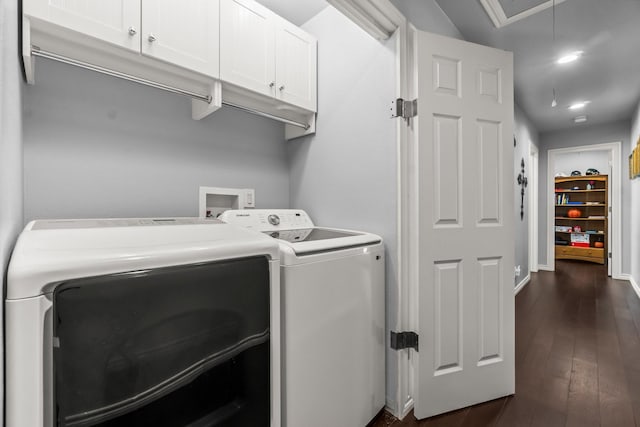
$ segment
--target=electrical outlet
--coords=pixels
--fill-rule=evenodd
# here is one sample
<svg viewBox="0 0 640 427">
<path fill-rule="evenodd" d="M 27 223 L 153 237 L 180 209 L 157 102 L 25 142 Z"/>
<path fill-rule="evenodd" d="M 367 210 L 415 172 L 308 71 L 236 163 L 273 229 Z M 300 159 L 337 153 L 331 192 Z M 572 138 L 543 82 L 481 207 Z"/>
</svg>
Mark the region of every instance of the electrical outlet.
<svg viewBox="0 0 640 427">
<path fill-rule="evenodd" d="M 515 276 L 518 277 L 521 275 L 521 266 L 519 265 L 517 266 L 516 266 L 514 270 L 515 270 Z"/>
</svg>

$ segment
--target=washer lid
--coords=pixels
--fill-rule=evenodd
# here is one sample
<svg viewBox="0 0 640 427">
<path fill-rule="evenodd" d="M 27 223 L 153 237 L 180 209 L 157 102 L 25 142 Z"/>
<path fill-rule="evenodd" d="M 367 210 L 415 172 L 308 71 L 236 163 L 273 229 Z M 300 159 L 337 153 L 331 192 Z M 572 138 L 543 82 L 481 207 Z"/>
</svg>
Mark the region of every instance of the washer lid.
<svg viewBox="0 0 640 427">
<path fill-rule="evenodd" d="M 305 254 L 335 250 L 381 242 L 382 240 L 379 236 L 369 233 L 349 230 L 315 227 L 307 213 L 299 209 L 245 209 L 243 210 L 227 210 L 219 217 L 222 221 L 262 232 L 281 241 L 281 244 L 289 247 L 297 254 Z"/>
<path fill-rule="evenodd" d="M 342 249 L 375 244 L 382 241 L 381 237 L 374 234 L 349 230 L 315 227 L 316 228 L 301 230 L 286 230 L 264 233 L 270 236 L 279 239 L 281 246 L 285 246 L 289 248 L 297 255 L 308 255 L 313 253 L 317 253 L 340 250 Z"/>
<path fill-rule="evenodd" d="M 64 280 L 124 272 L 253 256 L 266 256 L 272 259 L 279 259 L 279 248 L 274 239 L 252 231 L 218 221 L 181 218 L 177 219 L 126 219 L 33 221 L 29 223 L 19 237 L 13 252 L 8 270 L 7 299 L 27 298 L 51 292 L 54 285 Z"/>
</svg>

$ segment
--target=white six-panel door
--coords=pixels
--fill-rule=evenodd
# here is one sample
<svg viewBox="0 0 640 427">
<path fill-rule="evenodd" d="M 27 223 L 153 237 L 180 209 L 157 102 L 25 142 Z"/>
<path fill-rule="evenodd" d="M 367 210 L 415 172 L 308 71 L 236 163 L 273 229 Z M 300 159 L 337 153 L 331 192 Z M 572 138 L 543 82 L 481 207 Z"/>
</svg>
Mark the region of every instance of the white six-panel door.
<svg viewBox="0 0 640 427">
<path fill-rule="evenodd" d="M 511 53 L 427 33 L 417 32 L 418 116 L 415 122 L 417 131 L 418 217 L 418 283 L 420 349 L 418 353 L 415 414 L 420 419 L 514 393 L 514 288 L 513 165 L 513 77 Z"/>
<path fill-rule="evenodd" d="M 23 3 L 24 7 L 24 14 L 28 16 L 42 19 L 116 45 L 136 51 L 140 49 L 140 0 L 37 0 Z"/>
<path fill-rule="evenodd" d="M 142 0 L 142 29 L 141 52 L 145 55 L 187 68 L 215 78 L 219 78 L 219 0 Z"/>
</svg>

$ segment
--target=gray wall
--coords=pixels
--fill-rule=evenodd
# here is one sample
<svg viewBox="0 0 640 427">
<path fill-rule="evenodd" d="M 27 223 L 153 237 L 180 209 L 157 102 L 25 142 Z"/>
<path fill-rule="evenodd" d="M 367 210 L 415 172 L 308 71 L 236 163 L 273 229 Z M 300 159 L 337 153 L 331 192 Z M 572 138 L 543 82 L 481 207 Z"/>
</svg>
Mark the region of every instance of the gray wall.
<svg viewBox="0 0 640 427">
<path fill-rule="evenodd" d="M 529 206 L 531 199 L 531 191 L 529 186 L 525 188 L 524 203 L 524 216 L 521 220 L 520 214 L 521 196 L 521 187 L 517 183 L 517 178 L 522 169 L 521 162 L 524 158 L 525 166 L 525 175 L 530 181 L 531 173 L 531 168 L 529 154 L 531 150 L 531 145 L 538 147 L 538 131 L 526 115 L 515 103 L 514 121 L 514 133 L 518 144 L 514 148 L 514 177 L 513 183 L 514 187 L 515 243 L 515 265 L 521 267 L 520 276 L 515 278 L 515 285 L 517 285 L 526 278 L 530 271 L 529 264 Z"/>
<path fill-rule="evenodd" d="M 630 226 L 625 234 L 629 236 L 630 244 L 630 260 L 629 271 L 636 284 L 640 286 L 640 223 L 638 220 L 638 213 L 640 213 L 640 177 L 630 180 L 623 178 L 629 185 L 629 193 L 631 200 L 630 213 L 633 217 Z M 625 165 L 628 169 L 628 157 L 631 153 L 633 148 L 640 137 L 640 104 L 639 104 L 632 119 L 630 138 L 630 144 L 628 148 L 623 150 L 623 161 L 626 161 Z"/>
<path fill-rule="evenodd" d="M 622 159 L 622 204 L 621 208 L 622 224 L 622 273 L 628 273 L 630 269 L 630 249 L 631 241 L 630 234 L 624 231 L 631 229 L 631 212 L 630 182 L 627 178 L 628 171 L 629 135 L 630 123 L 627 119 L 602 125 L 586 126 L 578 126 L 569 130 L 540 133 L 540 154 L 539 161 L 540 169 L 539 192 L 539 228 L 540 232 L 539 249 L 539 264 L 547 264 L 547 225 L 547 209 L 547 181 L 548 153 L 549 149 L 574 147 L 621 141 L 622 145 L 621 153 Z"/>
<path fill-rule="evenodd" d="M 4 290 L 6 275 L 6 268 L 15 239 L 22 228 L 22 149 L 21 92 L 22 80 L 18 49 L 18 16 L 17 1 L 0 1 L 0 273 L 0 285 Z M 0 418 L 0 424 L 4 418 L 4 369 L 0 369 Z M 4 325 L 0 330 L 0 366 L 4 366 Z M 3 308 L 5 304 L 0 304 L 0 322 L 4 322 Z"/>
<path fill-rule="evenodd" d="M 288 142 L 292 206 L 307 210 L 317 224 L 329 226 L 363 230 L 382 235 L 386 247 L 387 327 L 393 327 L 397 313 L 397 221 L 396 214 L 397 184 L 395 122 L 389 118 L 389 104 L 395 97 L 395 38 L 382 44 L 369 36 L 330 5 L 302 27 L 319 39 L 318 54 L 319 108 L 317 134 Z M 387 379 L 388 403 L 394 405 L 397 380 L 395 353 L 388 350 Z"/>
<path fill-rule="evenodd" d="M 187 98 L 47 60 L 38 59 L 36 65 L 36 85 L 25 88 L 24 141 L 25 216 L 27 221 L 38 218 L 180 216 L 198 216 L 198 186 L 255 188 L 257 207 L 289 207 L 289 180 L 283 124 L 225 108 L 200 121 L 190 119 L 190 102 Z"/>
</svg>

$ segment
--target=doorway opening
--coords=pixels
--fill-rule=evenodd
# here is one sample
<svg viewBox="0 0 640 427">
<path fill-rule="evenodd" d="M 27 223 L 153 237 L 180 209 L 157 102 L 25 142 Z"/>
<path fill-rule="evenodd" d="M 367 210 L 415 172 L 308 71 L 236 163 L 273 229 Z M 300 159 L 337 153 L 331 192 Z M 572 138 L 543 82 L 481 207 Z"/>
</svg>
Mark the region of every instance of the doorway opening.
<svg viewBox="0 0 640 427">
<path fill-rule="evenodd" d="M 605 162 L 599 171 L 603 175 L 608 175 L 608 198 L 607 202 L 608 210 L 604 215 L 608 218 L 607 229 L 602 231 L 606 233 L 606 251 L 605 255 L 608 275 L 618 279 L 621 275 L 621 166 L 621 142 L 615 142 L 567 148 L 553 149 L 548 150 L 547 185 L 547 231 L 546 248 L 547 264 L 543 269 L 555 271 L 556 244 L 556 230 L 555 223 L 557 199 L 555 181 L 558 165 L 562 164 L 571 169 L 571 164 L 564 161 L 572 155 L 577 157 L 579 153 L 586 154 L 592 154 L 596 152 L 604 152 L 606 156 Z M 583 166 L 583 170 L 577 169 L 583 176 L 590 166 Z M 569 170 L 565 175 L 570 175 L 573 170 Z M 593 215 L 594 218 L 602 215 Z"/>
</svg>

